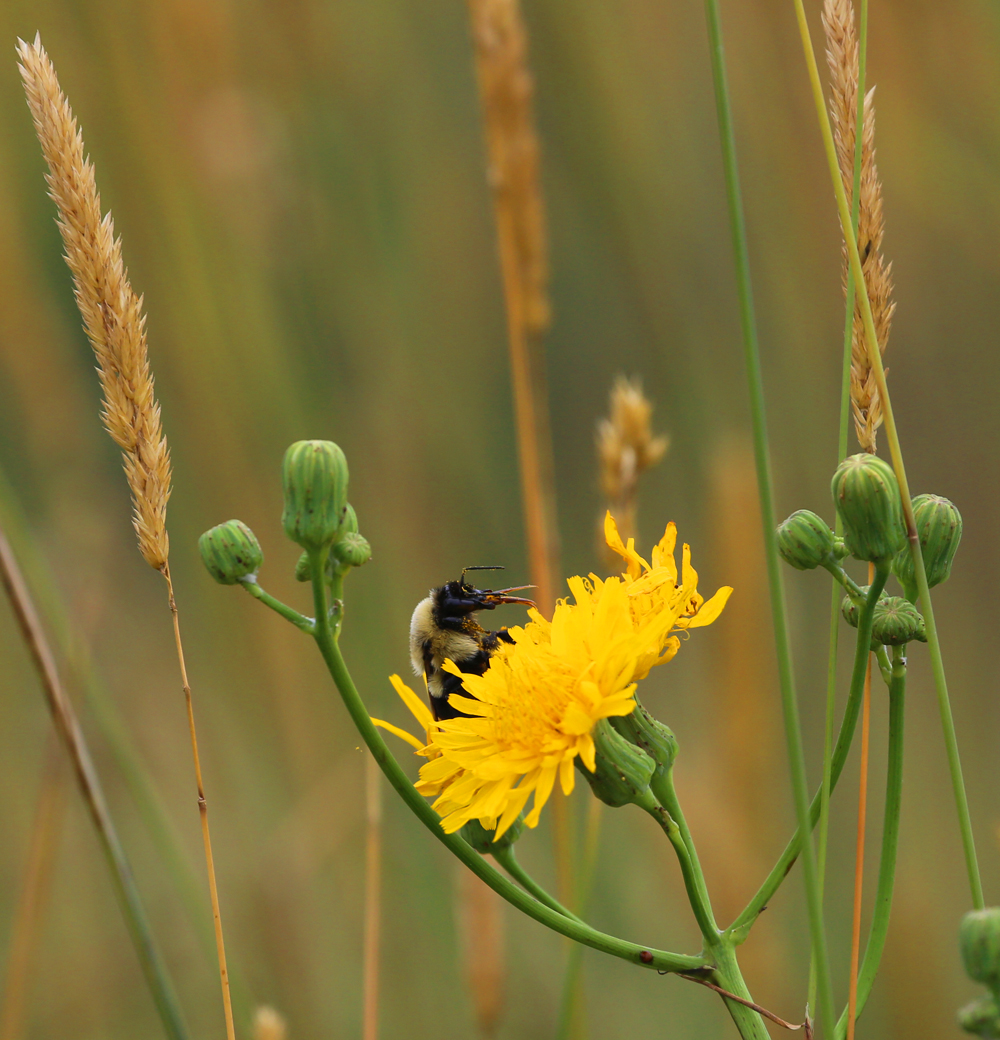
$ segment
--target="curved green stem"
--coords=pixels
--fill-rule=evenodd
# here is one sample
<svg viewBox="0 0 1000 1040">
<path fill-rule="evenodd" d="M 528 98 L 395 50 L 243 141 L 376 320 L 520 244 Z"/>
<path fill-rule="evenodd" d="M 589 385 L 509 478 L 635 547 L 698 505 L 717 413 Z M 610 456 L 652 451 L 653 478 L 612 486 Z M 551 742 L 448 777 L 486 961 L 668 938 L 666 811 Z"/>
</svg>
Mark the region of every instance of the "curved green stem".
<svg viewBox="0 0 1000 1040">
<path fill-rule="evenodd" d="M 677 851 L 692 907 L 709 947 L 719 944 L 720 931 L 716 922 L 704 876 L 693 840 L 673 785 L 672 769 L 668 769 L 661 775 L 652 779 L 650 788 L 660 806 L 668 814 L 665 819 L 655 806 L 652 812 L 665 831 Z"/>
<path fill-rule="evenodd" d="M 905 648 L 898 648 L 894 654 L 892 680 L 890 688 L 890 707 L 886 795 L 882 845 L 876 896 L 869 936 L 858 977 L 856 1016 L 860 1016 L 875 980 L 887 937 L 893 894 L 895 869 L 899 830 L 903 772 L 904 710 L 906 671 Z M 841 1040 L 846 1035 L 847 1015 L 846 1009 L 837 1024 L 836 1039 Z"/>
<path fill-rule="evenodd" d="M 314 637 L 347 709 L 358 730 L 389 782 L 411 810 L 433 835 L 490 887 L 519 910 L 555 931 L 583 944 L 638 965 L 666 972 L 688 972 L 703 969 L 708 962 L 704 956 L 688 956 L 641 946 L 598 931 L 561 913 L 533 898 L 493 867 L 457 834 L 447 834 L 441 826 L 440 818 L 414 787 L 372 722 L 344 662 L 328 614 L 322 557 L 318 553 L 310 559 L 317 621 Z"/>
<path fill-rule="evenodd" d="M 255 576 L 251 575 L 243 579 L 239 583 L 249 594 L 276 612 L 301 630 L 313 635 L 314 621 L 304 616 L 279 600 L 269 594 L 258 584 Z"/>
<path fill-rule="evenodd" d="M 855 655 L 850 691 L 840 732 L 831 760 L 830 791 L 835 788 L 847 759 L 861 705 L 874 616 L 874 609 L 888 576 L 888 568 L 877 569 L 866 601 L 860 612 Z M 790 870 L 801 850 L 803 827 L 796 830 L 775 866 L 748 905 L 725 932 L 744 937 L 756 918 L 773 896 Z M 821 792 L 817 792 L 809 809 L 809 829 L 815 826 L 819 816 Z"/>
<path fill-rule="evenodd" d="M 583 921 L 560 903 L 528 874 L 517 859 L 512 845 L 508 845 L 491 852 L 493 857 L 521 887 L 539 902 L 567 918 L 582 924 Z"/>
<path fill-rule="evenodd" d="M 802 841 L 804 877 L 811 935 L 818 969 L 820 992 L 819 1006 L 826 1034 L 833 1035 L 832 989 L 814 850 L 812 845 L 809 800 L 803 744 L 795 688 L 783 585 L 777 548 L 762 376 L 754 314 L 748 251 L 731 110 L 726 79 L 718 0 L 706 0 L 711 60 L 736 268 L 752 421 L 754 447 L 776 650 L 792 790 Z"/>
<path fill-rule="evenodd" d="M 942 656 L 924 563 L 917 533 L 910 492 L 875 327 L 856 239 L 850 232 L 850 214 L 840 173 L 832 131 L 824 103 L 817 65 L 802 0 L 794 0 L 802 45 L 818 118 L 851 267 L 858 290 L 869 360 L 883 407 L 883 423 L 900 492 L 910 551 L 913 558 L 921 611 L 925 621 L 927 639 L 957 812 L 973 906 L 979 910 L 985 905 L 972 828 Z"/>
</svg>

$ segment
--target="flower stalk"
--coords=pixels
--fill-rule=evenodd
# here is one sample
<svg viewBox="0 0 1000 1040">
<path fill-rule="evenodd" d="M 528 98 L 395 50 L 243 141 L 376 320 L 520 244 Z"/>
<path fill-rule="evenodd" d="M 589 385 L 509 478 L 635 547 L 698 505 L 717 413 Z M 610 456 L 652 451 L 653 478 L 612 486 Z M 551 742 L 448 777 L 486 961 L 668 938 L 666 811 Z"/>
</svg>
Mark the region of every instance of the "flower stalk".
<svg viewBox="0 0 1000 1040">
<path fill-rule="evenodd" d="M 962 769 L 939 639 L 899 439 L 878 342 L 873 313 L 867 290 L 857 243 L 850 233 L 851 216 L 838 164 L 835 145 L 823 98 L 816 59 L 802 0 L 794 0 L 801 41 L 819 124 L 851 267 L 858 290 L 869 358 L 883 408 L 884 427 L 899 487 L 908 542 L 912 556 L 920 606 L 926 625 L 928 646 L 960 829 L 972 902 L 975 909 L 982 909 L 985 904 Z"/>
<path fill-rule="evenodd" d="M 818 973 L 820 997 L 819 1004 L 825 1031 L 833 1035 L 832 989 L 816 862 L 811 836 L 810 812 L 801 729 L 796 698 L 784 593 L 775 534 L 775 522 L 763 386 L 750 275 L 749 257 L 726 72 L 718 0 L 705 0 L 717 113 L 736 268 L 745 361 L 747 372 L 761 517 L 765 536 L 765 550 L 778 669 L 794 800 L 802 842 L 804 875 L 811 933 Z"/>
</svg>

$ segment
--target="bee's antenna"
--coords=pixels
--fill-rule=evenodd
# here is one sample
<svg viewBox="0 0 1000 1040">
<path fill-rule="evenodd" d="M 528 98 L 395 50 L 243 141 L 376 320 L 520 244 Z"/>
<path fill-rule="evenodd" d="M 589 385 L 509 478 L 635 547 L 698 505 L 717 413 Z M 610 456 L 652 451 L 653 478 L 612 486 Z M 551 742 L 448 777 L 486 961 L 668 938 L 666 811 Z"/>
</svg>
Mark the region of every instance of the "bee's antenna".
<svg viewBox="0 0 1000 1040">
<path fill-rule="evenodd" d="M 468 571 L 482 571 L 501 570 L 506 569 L 501 565 L 478 565 L 464 568 L 461 575 L 460 582 L 464 584 L 465 576 Z"/>
</svg>

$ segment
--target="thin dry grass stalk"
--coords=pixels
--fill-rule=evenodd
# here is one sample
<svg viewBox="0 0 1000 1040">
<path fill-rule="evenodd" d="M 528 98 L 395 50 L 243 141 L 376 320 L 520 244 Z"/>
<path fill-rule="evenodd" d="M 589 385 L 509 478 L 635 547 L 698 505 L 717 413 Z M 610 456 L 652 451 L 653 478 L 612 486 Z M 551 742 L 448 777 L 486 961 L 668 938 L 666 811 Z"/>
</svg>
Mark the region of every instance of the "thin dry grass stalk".
<svg viewBox="0 0 1000 1040">
<path fill-rule="evenodd" d="M 876 166 L 874 141 L 875 115 L 872 89 L 865 94 L 863 117 L 858 232 L 858 246 L 881 353 L 885 352 L 895 305 L 892 299 L 891 263 L 886 263 L 881 250 L 884 228 L 881 184 Z M 857 89 L 859 70 L 859 51 L 854 9 L 851 0 L 825 0 L 822 15 L 827 44 L 827 59 L 832 81 L 830 108 L 839 163 L 848 201 L 852 202 L 857 118 Z M 882 421 L 882 406 L 873 370 L 868 359 L 860 305 L 856 298 L 853 320 L 850 392 L 857 438 L 862 449 L 874 453 L 876 449 L 876 432 Z M 844 245 L 843 280 L 846 294 L 849 261 Z"/>
<path fill-rule="evenodd" d="M 113 439 L 123 450 L 125 471 L 132 494 L 135 526 L 141 555 L 165 577 L 188 720 L 205 857 L 213 915 L 225 1020 L 228 1040 L 235 1040 L 229 980 L 207 811 L 190 688 L 186 670 L 177 609 L 168 561 L 169 547 L 165 518 L 171 480 L 170 461 L 149 365 L 142 302 L 132 290 L 122 260 L 120 239 L 115 238 L 110 214 L 102 218 L 93 165 L 86 159 L 82 134 L 38 35 L 31 45 L 18 40 L 19 65 L 34 123 L 48 167 L 47 184 L 58 211 L 58 222 L 84 326 L 96 356 L 103 393 L 102 419 Z"/>
<path fill-rule="evenodd" d="M 597 425 L 596 438 L 601 492 L 618 525 L 619 530 L 625 540 L 636 535 L 638 481 L 641 474 L 659 462 L 668 448 L 669 440 L 666 436 L 654 436 L 651 427 L 652 403 L 644 396 L 641 380 L 620 375 L 615 378 L 610 394 L 608 418 L 600 419 Z M 599 545 L 604 546 L 602 510 Z"/>
<path fill-rule="evenodd" d="M 490 183 L 509 235 L 517 277 L 518 305 L 527 335 L 536 335 L 546 330 L 551 316 L 547 294 L 548 272 L 548 249 L 539 176 L 539 149 L 532 109 L 533 80 L 527 65 L 527 38 L 518 0 L 469 0 L 476 65 L 488 150 Z"/>
<path fill-rule="evenodd" d="M 169 556 L 165 516 L 171 485 L 170 459 L 149 368 L 142 300 L 133 292 L 122 259 L 120 238 L 116 238 L 110 213 L 103 218 L 92 164 L 85 156 L 82 135 L 50 61 L 37 36 L 32 44 L 19 40 L 17 46 L 21 73 L 34 124 L 49 170 L 46 176 L 50 195 L 58 207 L 58 224 L 75 287 L 75 296 L 96 358 L 104 397 L 102 418 L 113 440 L 123 450 L 125 471 L 132 494 L 135 527 L 141 554 L 152 567 L 162 570 Z"/>
<path fill-rule="evenodd" d="M 527 35 L 518 0 L 468 0 L 475 60 L 488 156 L 488 180 L 492 192 L 505 301 L 527 547 L 535 599 L 543 613 L 550 614 L 555 604 L 559 549 L 546 372 L 541 337 L 551 320 L 548 298 L 548 252 L 543 199 L 540 186 L 539 149 L 532 106 L 533 80 L 527 64 Z M 551 801 L 557 870 L 557 893 L 566 904 L 572 903 L 573 876 L 569 819 L 564 796 L 556 792 Z"/>
</svg>

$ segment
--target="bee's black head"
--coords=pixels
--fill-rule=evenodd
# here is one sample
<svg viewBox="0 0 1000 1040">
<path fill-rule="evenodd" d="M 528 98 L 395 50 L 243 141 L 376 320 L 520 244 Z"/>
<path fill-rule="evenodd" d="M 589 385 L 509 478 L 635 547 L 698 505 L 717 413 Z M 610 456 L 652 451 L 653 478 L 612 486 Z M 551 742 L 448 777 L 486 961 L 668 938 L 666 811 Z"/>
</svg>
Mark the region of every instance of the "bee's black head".
<svg viewBox="0 0 1000 1040">
<path fill-rule="evenodd" d="M 534 586 L 524 586 L 499 590 L 481 590 L 464 581 L 466 573 L 471 570 L 496 570 L 500 567 L 472 567 L 464 569 L 459 580 L 447 583 L 432 593 L 438 615 L 442 618 L 453 618 L 466 616 L 484 609 L 492 609 L 501 604 L 523 604 L 534 607 L 534 602 L 529 599 L 511 596 L 510 593 L 525 590 Z"/>
</svg>

